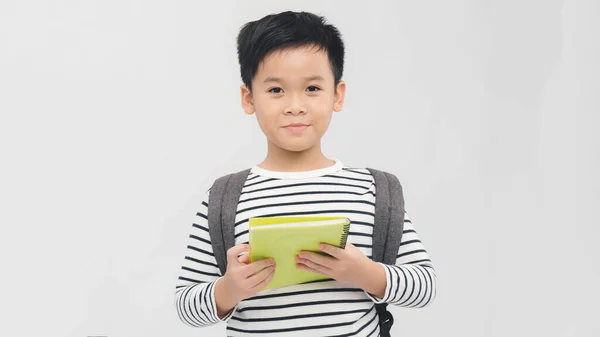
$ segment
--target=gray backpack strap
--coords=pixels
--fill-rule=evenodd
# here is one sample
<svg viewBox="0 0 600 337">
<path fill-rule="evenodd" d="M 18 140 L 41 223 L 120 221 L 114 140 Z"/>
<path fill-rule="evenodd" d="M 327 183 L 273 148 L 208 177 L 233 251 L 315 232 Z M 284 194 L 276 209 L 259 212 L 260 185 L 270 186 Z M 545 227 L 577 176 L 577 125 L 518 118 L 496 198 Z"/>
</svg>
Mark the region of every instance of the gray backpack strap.
<svg viewBox="0 0 600 337">
<path fill-rule="evenodd" d="M 375 221 L 373 231 L 373 246 L 372 257 L 373 261 L 380 262 L 387 264 L 395 264 L 401 240 L 404 224 L 404 200 L 402 187 L 397 177 L 392 174 L 374 169 L 368 168 L 375 180 L 376 190 Z"/>
<path fill-rule="evenodd" d="M 235 245 L 235 218 L 238 204 L 242 189 L 249 173 L 251 169 L 247 169 L 242 171 L 223 176 L 215 180 L 210 190 L 208 206 L 208 224 L 210 237 L 214 255 L 222 275 L 224 275 L 227 269 L 227 251 Z"/>
<path fill-rule="evenodd" d="M 402 236 L 404 224 L 404 201 L 402 187 L 396 176 L 392 174 L 370 168 L 368 168 L 374 178 L 376 188 L 375 219 L 373 231 L 372 256 L 373 261 L 394 265 L 395 264 Z M 391 328 L 394 323 L 393 315 L 387 310 L 388 303 L 383 303 L 374 305 L 379 316 L 380 337 L 390 337 Z"/>
</svg>

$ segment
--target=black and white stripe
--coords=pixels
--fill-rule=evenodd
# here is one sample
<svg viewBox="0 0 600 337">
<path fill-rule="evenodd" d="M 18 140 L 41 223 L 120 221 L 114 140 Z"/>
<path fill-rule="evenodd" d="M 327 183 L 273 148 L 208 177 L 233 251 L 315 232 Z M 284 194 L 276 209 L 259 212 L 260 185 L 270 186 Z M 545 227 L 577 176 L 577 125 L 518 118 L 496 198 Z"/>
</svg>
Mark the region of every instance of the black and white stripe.
<svg viewBox="0 0 600 337">
<path fill-rule="evenodd" d="M 227 334 L 231 336 L 255 336 L 264 334 L 294 336 L 377 336 L 379 332 L 377 315 L 373 304 L 384 302 L 403 307 L 420 308 L 428 305 L 434 300 L 436 293 L 436 275 L 431 261 L 410 219 L 406 215 L 402 242 L 397 256 L 396 265 L 385 265 L 387 285 L 384 298 L 378 299 L 361 290 L 333 280 L 310 283 L 265 291 L 252 298 L 243 301 L 222 321 L 227 321 Z M 346 216 L 352 221 L 348 240 L 370 258 L 372 251 L 372 236 L 376 190 L 373 179 L 367 169 L 342 167 L 325 174 L 313 177 L 294 177 L 292 173 L 285 177 L 273 177 L 251 171 L 241 194 L 235 221 L 236 244 L 248 243 L 248 220 L 252 217 L 302 215 Z M 212 251 L 208 229 L 207 212 L 209 197 L 208 192 L 191 229 L 186 253 L 175 293 L 175 304 L 180 318 L 185 324 L 196 327 L 208 326 L 219 322 L 214 301 L 214 283 L 221 275 Z"/>
</svg>

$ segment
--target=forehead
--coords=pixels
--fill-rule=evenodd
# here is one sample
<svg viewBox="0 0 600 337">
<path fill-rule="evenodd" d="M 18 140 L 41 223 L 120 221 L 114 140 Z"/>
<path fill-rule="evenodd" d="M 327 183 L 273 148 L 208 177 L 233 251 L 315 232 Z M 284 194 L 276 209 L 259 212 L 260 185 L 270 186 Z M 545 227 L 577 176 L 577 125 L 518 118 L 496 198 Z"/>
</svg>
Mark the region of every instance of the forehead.
<svg viewBox="0 0 600 337">
<path fill-rule="evenodd" d="M 255 76 L 257 80 L 272 76 L 283 77 L 305 77 L 308 75 L 319 75 L 327 79 L 333 80 L 333 74 L 326 51 L 313 46 L 302 46 L 299 47 L 277 50 L 266 55 L 262 62 L 260 63 Z"/>
</svg>

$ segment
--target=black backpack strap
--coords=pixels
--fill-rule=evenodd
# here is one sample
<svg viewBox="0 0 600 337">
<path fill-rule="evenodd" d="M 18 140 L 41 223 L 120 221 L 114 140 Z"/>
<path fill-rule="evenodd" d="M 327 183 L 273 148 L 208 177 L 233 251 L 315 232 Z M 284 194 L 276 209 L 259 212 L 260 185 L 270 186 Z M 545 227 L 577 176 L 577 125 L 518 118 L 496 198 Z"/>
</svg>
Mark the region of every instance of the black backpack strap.
<svg viewBox="0 0 600 337">
<path fill-rule="evenodd" d="M 376 189 L 375 218 L 373 231 L 372 260 L 378 262 L 394 265 L 401 241 L 404 223 L 404 200 L 402 187 L 397 177 L 392 174 L 374 169 L 368 168 L 374 178 Z M 392 315 L 387 309 L 387 303 L 375 304 L 378 313 L 380 326 L 380 336 L 385 337 L 390 336 L 391 327 L 394 321 Z"/>
<path fill-rule="evenodd" d="M 226 175 L 215 180 L 210 190 L 208 206 L 208 224 L 210 237 L 214 255 L 222 275 L 225 275 L 227 268 L 227 251 L 235 245 L 235 218 L 238 204 L 242 189 L 249 173 L 251 169 L 247 169 L 239 172 Z"/>
</svg>

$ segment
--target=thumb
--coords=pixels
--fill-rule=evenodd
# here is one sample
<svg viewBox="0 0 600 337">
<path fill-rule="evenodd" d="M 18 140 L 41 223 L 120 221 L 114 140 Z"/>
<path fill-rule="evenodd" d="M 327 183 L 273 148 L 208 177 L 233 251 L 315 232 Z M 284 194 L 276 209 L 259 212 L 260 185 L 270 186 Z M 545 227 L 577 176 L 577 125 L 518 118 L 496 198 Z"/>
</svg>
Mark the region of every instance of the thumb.
<svg viewBox="0 0 600 337">
<path fill-rule="evenodd" d="M 238 259 L 239 262 L 243 264 L 248 264 L 249 262 L 249 254 L 243 254 L 245 255 L 241 255 Z"/>
<path fill-rule="evenodd" d="M 241 244 L 243 245 L 237 245 L 231 248 L 227 251 L 227 256 L 228 264 L 235 265 L 240 265 L 241 263 L 238 259 L 238 255 L 242 254 L 241 253 L 249 251 L 250 247 L 246 244 Z"/>
</svg>

